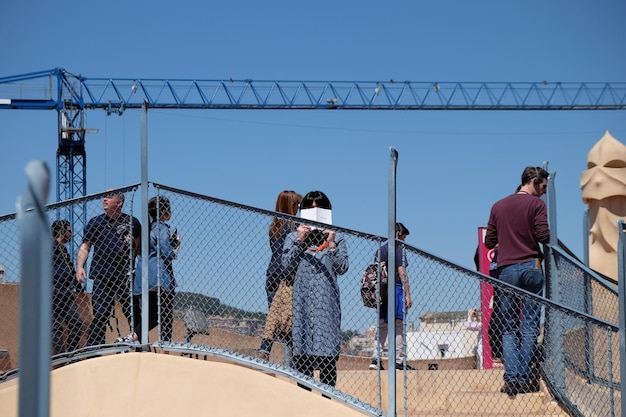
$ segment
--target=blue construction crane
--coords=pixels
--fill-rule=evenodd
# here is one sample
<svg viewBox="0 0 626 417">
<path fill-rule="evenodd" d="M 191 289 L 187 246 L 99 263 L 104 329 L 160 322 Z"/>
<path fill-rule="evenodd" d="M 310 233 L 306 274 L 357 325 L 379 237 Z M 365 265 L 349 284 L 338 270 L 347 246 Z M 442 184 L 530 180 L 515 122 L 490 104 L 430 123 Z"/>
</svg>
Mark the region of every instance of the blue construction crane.
<svg viewBox="0 0 626 417">
<path fill-rule="evenodd" d="M 448 82 L 374 81 L 273 81 L 186 79 L 92 78 L 75 75 L 61 68 L 0 78 L 0 109 L 54 110 L 58 112 L 57 186 L 57 202 L 86 195 L 86 166 L 84 110 L 102 109 L 108 114 L 121 114 L 128 109 L 140 109 L 145 102 L 149 108 L 168 109 L 236 109 L 283 110 L 621 110 L 626 109 L 626 82 Z"/>
</svg>

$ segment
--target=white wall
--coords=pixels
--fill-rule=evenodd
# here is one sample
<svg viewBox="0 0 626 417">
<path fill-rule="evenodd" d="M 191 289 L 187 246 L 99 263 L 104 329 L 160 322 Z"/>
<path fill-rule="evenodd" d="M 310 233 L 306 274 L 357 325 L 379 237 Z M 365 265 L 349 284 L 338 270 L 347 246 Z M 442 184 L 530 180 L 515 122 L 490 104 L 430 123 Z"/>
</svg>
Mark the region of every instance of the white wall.
<svg viewBox="0 0 626 417">
<path fill-rule="evenodd" d="M 455 358 L 467 357 L 473 355 L 472 351 L 477 342 L 477 332 L 463 330 L 458 331 L 422 332 L 408 332 L 406 340 L 407 344 L 407 359 L 411 360 L 430 359 Z M 440 350 L 447 346 L 443 358 Z"/>
</svg>

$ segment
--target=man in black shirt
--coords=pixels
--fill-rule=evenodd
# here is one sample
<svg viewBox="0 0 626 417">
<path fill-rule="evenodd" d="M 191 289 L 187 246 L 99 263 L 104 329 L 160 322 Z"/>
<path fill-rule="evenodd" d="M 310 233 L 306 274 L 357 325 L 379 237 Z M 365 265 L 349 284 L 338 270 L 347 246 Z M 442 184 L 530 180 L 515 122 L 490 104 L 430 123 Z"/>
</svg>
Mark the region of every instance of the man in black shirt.
<svg viewBox="0 0 626 417">
<path fill-rule="evenodd" d="M 87 344 L 89 346 L 105 344 L 106 325 L 111 315 L 115 300 L 119 300 L 130 327 L 131 317 L 130 299 L 132 280 L 132 269 L 141 234 L 141 226 L 138 220 L 134 217 L 122 212 L 124 201 L 124 193 L 114 193 L 102 198 L 104 213 L 90 219 L 84 231 L 83 240 L 77 255 L 77 266 L 76 279 L 83 284 L 87 275 L 84 267 L 90 250 L 93 245 L 94 251 L 90 266 L 90 278 L 94 280 L 92 294 L 93 319 L 90 326 Z"/>
</svg>

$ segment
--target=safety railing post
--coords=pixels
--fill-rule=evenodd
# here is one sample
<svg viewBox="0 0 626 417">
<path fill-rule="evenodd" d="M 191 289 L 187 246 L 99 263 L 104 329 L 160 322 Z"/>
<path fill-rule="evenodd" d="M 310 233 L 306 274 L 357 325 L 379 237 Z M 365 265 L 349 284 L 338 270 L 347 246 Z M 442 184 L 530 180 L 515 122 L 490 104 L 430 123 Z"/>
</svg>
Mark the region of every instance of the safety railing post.
<svg viewBox="0 0 626 417">
<path fill-rule="evenodd" d="M 583 254 L 583 261 L 584 265 L 589 266 L 589 208 L 585 208 L 583 215 L 582 230 Z"/>
<path fill-rule="evenodd" d="M 46 214 L 46 205 L 50 184 L 50 175 L 48 166 L 42 161 L 32 161 L 26 167 L 28 182 L 27 188 L 18 199 L 16 206 L 20 232 L 21 266 L 20 311 L 19 354 L 19 391 L 18 402 L 19 416 L 48 417 L 50 407 L 50 373 L 52 293 L 52 238 Z"/>
<path fill-rule="evenodd" d="M 388 180 L 388 274 L 388 309 L 387 313 L 388 321 L 388 407 L 387 415 L 391 416 L 396 416 L 396 380 L 395 357 L 396 346 L 395 329 L 395 280 L 396 263 L 395 256 L 395 234 L 396 212 L 396 176 L 398 157 L 397 149 L 390 147 L 390 154 Z"/>
<path fill-rule="evenodd" d="M 141 220 L 142 226 L 141 237 L 141 250 L 142 274 L 141 289 L 142 287 L 141 309 L 143 312 L 141 319 L 141 335 L 137 335 L 143 344 L 148 343 L 149 323 L 149 299 L 148 295 L 149 287 L 148 276 L 149 268 L 148 264 L 149 256 L 149 238 L 150 232 L 148 208 L 148 130 L 147 126 L 148 120 L 148 103 L 145 99 L 142 106 L 141 127 Z"/>
<path fill-rule="evenodd" d="M 618 246 L 618 287 L 619 309 L 619 332 L 620 354 L 620 380 L 623 384 L 626 380 L 626 297 L 626 288 L 623 286 L 626 279 L 626 223 L 622 220 L 618 220 L 617 223 L 619 233 Z M 621 409 L 626 411 L 626 398 L 622 394 L 621 399 Z"/>
<path fill-rule="evenodd" d="M 548 221 L 550 229 L 550 243 L 546 248 L 545 264 L 546 276 L 546 286 L 545 291 L 546 297 L 561 303 L 560 296 L 560 279 L 558 270 L 552 247 L 558 246 L 557 222 L 556 209 L 556 195 L 555 182 L 556 172 L 552 172 L 549 176 L 546 199 L 547 201 L 547 209 Z M 554 367 L 554 378 L 556 389 L 565 390 L 565 373 L 563 352 L 560 348 L 563 344 L 563 336 L 560 330 L 562 318 L 558 312 L 549 316 L 546 311 L 545 323 L 549 323 L 549 325 L 544 324 L 544 328 L 548 329 L 549 331 L 544 338 L 544 348 L 548 349 L 552 351 Z M 544 167 L 547 171 L 547 162 L 545 162 Z"/>
</svg>

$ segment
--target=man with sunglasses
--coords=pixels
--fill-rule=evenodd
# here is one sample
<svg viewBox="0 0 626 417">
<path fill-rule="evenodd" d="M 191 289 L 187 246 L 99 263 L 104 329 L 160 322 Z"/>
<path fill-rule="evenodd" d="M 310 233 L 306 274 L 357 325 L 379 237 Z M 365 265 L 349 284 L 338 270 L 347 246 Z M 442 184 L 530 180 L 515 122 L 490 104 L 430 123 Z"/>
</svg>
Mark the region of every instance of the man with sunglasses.
<svg viewBox="0 0 626 417">
<path fill-rule="evenodd" d="M 105 345 L 107 324 L 113 313 L 116 300 L 121 304 L 123 314 L 131 328 L 131 302 L 132 274 L 131 267 L 134 263 L 134 259 L 140 245 L 141 225 L 138 219 L 122 211 L 125 198 L 123 193 L 108 189 L 108 193 L 102 199 L 103 213 L 90 219 L 85 228 L 82 242 L 77 253 L 76 272 L 76 280 L 83 285 L 87 276 L 85 268 L 90 250 L 94 248 L 93 255 L 90 262 L 90 277 L 93 281 L 92 295 L 91 299 L 92 303 L 93 318 L 89 327 L 87 346 Z"/>
<path fill-rule="evenodd" d="M 541 264 L 543 255 L 540 244 L 547 244 L 551 238 L 547 220 L 547 210 L 544 201 L 540 198 L 546 191 L 549 173 L 542 168 L 529 166 L 524 169 L 521 178 L 521 186 L 517 192 L 498 201 L 492 206 L 485 239 L 486 247 L 491 249 L 498 245 L 498 264 L 497 275 L 500 280 L 535 294 L 541 294 L 545 280 Z M 540 305 L 530 300 L 503 290 L 500 295 L 501 316 L 504 324 L 502 341 L 505 370 L 502 392 L 510 396 L 538 391 L 538 384 L 533 380 L 532 369 L 532 361 L 537 349 L 537 338 L 539 333 Z"/>
</svg>

